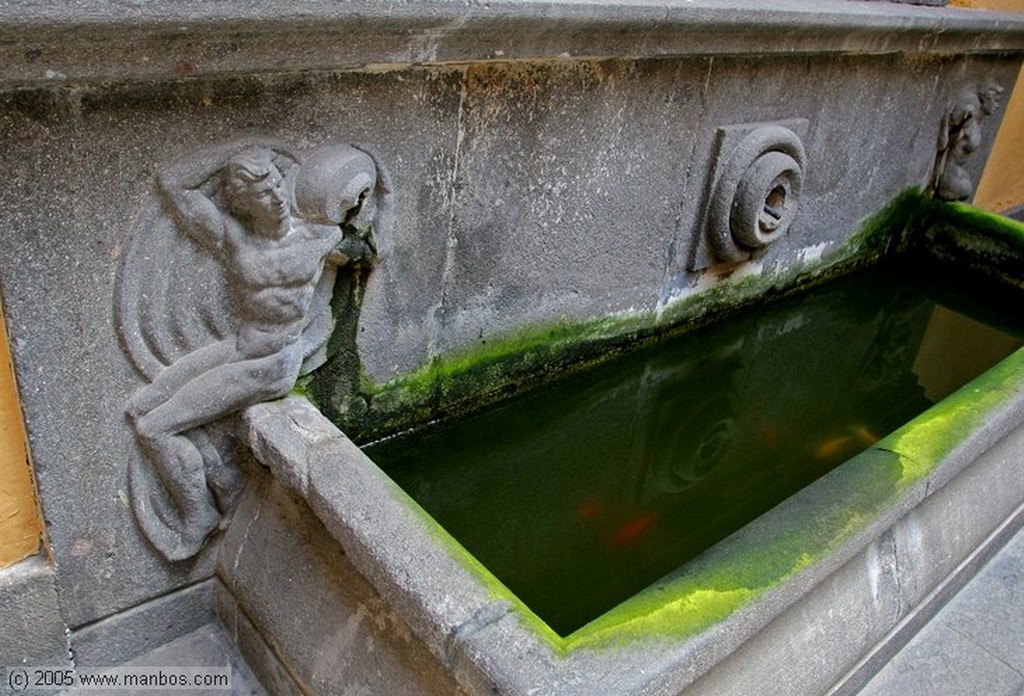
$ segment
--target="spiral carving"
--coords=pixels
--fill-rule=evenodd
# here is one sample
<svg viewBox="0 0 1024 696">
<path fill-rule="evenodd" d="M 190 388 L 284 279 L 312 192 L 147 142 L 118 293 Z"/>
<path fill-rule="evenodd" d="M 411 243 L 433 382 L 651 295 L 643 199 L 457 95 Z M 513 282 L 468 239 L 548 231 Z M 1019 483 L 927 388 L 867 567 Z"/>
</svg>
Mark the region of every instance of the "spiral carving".
<svg viewBox="0 0 1024 696">
<path fill-rule="evenodd" d="M 785 235 L 796 216 L 806 160 L 805 150 L 799 137 L 786 127 L 774 124 L 760 127 L 750 132 L 728 155 L 728 160 L 721 169 L 709 202 L 707 238 L 716 258 L 724 262 L 740 262 L 750 259 L 753 254 Z"/>
</svg>

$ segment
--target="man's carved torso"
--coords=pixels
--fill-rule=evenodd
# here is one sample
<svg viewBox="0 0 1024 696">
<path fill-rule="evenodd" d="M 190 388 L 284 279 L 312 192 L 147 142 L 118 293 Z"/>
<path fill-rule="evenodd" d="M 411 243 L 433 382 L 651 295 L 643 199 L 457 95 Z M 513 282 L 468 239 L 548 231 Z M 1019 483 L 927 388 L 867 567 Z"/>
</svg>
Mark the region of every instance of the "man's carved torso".
<svg viewBox="0 0 1024 696">
<path fill-rule="evenodd" d="M 287 338 L 297 338 L 309 320 L 308 311 L 328 253 L 341 237 L 340 232 L 331 235 L 324 226 L 294 225 L 282 239 L 256 238 L 230 217 L 225 223 L 225 250 L 228 260 L 225 266 L 232 280 L 233 296 L 240 318 L 240 335 L 250 326 L 264 333 L 278 333 L 284 344 Z"/>
</svg>

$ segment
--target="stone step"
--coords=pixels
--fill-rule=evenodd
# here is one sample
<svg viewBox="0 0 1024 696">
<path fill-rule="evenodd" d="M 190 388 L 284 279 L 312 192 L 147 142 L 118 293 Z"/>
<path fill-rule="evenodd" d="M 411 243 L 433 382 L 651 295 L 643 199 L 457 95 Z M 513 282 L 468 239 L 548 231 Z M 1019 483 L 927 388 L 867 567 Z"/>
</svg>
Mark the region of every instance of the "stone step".
<svg viewBox="0 0 1024 696">
<path fill-rule="evenodd" d="M 178 696 L 269 696 L 241 656 L 220 624 L 214 621 L 189 633 L 139 656 L 118 666 L 139 668 L 182 667 L 188 668 L 229 666 L 231 670 L 231 689 L 174 689 L 166 692 Z M 76 689 L 64 693 L 70 696 L 95 696 L 109 692 L 91 690 Z M 131 692 L 127 690 L 111 690 L 110 696 L 125 696 Z M 161 691 L 146 690 L 147 694 L 165 693 Z"/>
<path fill-rule="evenodd" d="M 873 677 L 858 693 L 862 696 L 1024 696 L 1024 529 L 1017 532 L 939 612 L 887 663 Z"/>
</svg>

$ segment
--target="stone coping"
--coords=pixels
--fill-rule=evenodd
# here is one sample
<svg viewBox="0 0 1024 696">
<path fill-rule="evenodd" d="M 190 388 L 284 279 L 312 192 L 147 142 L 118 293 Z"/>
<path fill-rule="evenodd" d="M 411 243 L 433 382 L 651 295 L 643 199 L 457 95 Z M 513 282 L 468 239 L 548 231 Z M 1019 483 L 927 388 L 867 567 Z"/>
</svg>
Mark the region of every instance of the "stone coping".
<svg viewBox="0 0 1024 696">
<path fill-rule="evenodd" d="M 555 635 L 410 500 L 381 470 L 301 396 L 251 407 L 243 416 L 244 430 L 254 454 L 286 488 L 305 499 L 353 563 L 436 656 L 471 690 L 491 693 L 614 693 L 676 693 L 692 684 L 887 533 L 992 448 L 1024 427 L 1024 353 L 1022 349 L 874 446 L 768 512 L 682 569 L 564 639 Z M 901 570 L 900 554 L 913 552 L 896 544 L 891 551 L 896 572 L 898 601 L 913 604 L 921 599 L 901 596 L 911 585 L 926 594 L 933 583 L 929 569 Z M 722 590 L 722 578 L 751 577 L 750 567 L 762 586 Z M 885 487 L 874 483 L 882 472 L 888 478 Z"/>
<path fill-rule="evenodd" d="M 170 0 L 166 2 L 117 2 L 110 0 L 70 5 L 61 1 L 0 0 L 0 59 L 4 66 L 0 87 L 129 80 L 170 80 L 198 76 L 321 70 L 387 70 L 419 65 L 492 61 L 663 57 L 693 55 L 883 53 L 933 54 L 1010 52 L 1024 50 L 1024 15 L 850 0 L 779 0 L 750 3 L 737 0 L 562 0 L 558 2 L 417 0 L 402 2 L 312 0 L 304 3 Z"/>
</svg>

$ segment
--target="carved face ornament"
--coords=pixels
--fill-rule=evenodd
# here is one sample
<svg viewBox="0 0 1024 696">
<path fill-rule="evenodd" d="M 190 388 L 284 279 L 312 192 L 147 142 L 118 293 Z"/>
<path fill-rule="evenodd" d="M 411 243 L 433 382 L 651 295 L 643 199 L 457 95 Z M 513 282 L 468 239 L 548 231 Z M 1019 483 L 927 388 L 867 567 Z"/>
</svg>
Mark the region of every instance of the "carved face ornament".
<svg viewBox="0 0 1024 696">
<path fill-rule="evenodd" d="M 281 234 L 280 230 L 282 225 L 289 219 L 289 204 L 283 178 L 273 165 L 264 177 L 256 181 L 248 182 L 246 186 L 246 194 L 243 199 L 247 204 L 246 211 L 255 224 L 254 231 L 265 233 L 272 230 Z"/>
<path fill-rule="evenodd" d="M 279 238 L 287 234 L 290 226 L 285 224 L 290 220 L 290 205 L 284 178 L 272 159 L 269 151 L 261 149 L 252 149 L 241 152 L 230 160 L 224 172 L 224 184 L 225 198 L 230 210 L 234 215 L 252 222 L 252 231 L 259 236 Z"/>
</svg>

